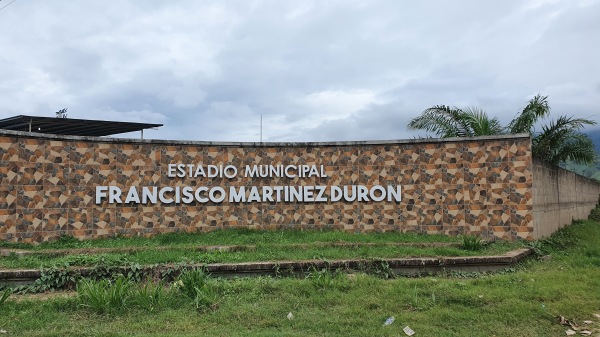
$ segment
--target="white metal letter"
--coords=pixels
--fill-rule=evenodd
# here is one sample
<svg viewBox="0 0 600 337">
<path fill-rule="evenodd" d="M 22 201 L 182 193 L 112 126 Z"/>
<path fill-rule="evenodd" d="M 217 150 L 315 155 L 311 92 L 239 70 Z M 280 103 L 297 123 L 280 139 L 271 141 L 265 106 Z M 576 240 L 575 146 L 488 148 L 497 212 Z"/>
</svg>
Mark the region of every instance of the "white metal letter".
<svg viewBox="0 0 600 337">
<path fill-rule="evenodd" d="M 107 196 L 108 186 L 96 186 L 96 196 L 95 203 L 97 204 L 101 204 L 102 198 L 106 198 Z"/>
</svg>

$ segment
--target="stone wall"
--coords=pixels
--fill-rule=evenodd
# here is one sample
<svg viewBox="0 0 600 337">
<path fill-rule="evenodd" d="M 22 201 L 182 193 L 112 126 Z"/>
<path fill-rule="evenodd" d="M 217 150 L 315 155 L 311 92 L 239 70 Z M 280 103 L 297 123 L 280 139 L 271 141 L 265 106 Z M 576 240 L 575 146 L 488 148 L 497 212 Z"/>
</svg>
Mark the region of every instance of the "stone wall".
<svg viewBox="0 0 600 337">
<path fill-rule="evenodd" d="M 538 159 L 533 159 L 533 215 L 534 237 L 539 238 L 548 236 L 558 229 L 569 224 L 575 219 L 586 219 L 592 209 L 596 207 L 600 194 L 600 184 L 596 181 L 576 174 L 572 172 L 550 164 Z"/>
<path fill-rule="evenodd" d="M 531 143 L 527 135 L 497 136 L 466 139 L 421 139 L 397 141 L 325 143 L 233 143 L 189 142 L 53 136 L 0 130 L 0 240 L 16 242 L 39 242 L 70 234 L 83 239 L 117 235 L 149 235 L 155 233 L 178 231 L 208 231 L 220 228 L 249 228 L 264 229 L 287 228 L 330 228 L 355 232 L 394 231 L 455 235 L 460 234 L 479 234 L 486 238 L 534 238 Z M 375 202 L 232 203 L 228 202 L 184 205 L 142 204 L 110 204 L 104 201 L 99 206 L 95 202 L 96 187 L 100 185 L 121 186 L 124 190 L 129 186 L 227 186 L 317 185 L 337 186 L 358 184 L 369 186 L 380 184 L 402 186 L 402 200 Z M 240 169 L 246 165 L 323 165 L 328 178 L 274 178 L 248 179 L 241 175 L 233 179 L 221 178 L 171 178 L 166 175 L 167 164 L 196 164 L 233 165 Z"/>
</svg>

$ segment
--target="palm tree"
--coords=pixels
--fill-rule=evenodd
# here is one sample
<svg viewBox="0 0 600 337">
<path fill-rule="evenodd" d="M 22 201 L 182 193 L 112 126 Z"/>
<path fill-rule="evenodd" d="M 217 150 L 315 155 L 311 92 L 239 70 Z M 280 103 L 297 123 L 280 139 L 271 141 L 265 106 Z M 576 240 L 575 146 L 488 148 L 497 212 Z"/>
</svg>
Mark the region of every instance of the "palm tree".
<svg viewBox="0 0 600 337">
<path fill-rule="evenodd" d="M 532 135 L 532 149 L 533 155 L 556 165 L 569 161 L 580 164 L 592 164 L 598 159 L 593 143 L 587 135 L 579 132 L 586 125 L 595 125 L 597 122 L 587 119 L 561 116 L 555 121 L 551 121 L 548 125 L 544 125 L 539 133 L 535 131 L 535 125 L 541 119 L 548 117 L 550 110 L 547 97 L 538 94 L 530 100 L 523 110 L 509 123 L 507 127 L 502 127 L 497 118 L 490 118 L 483 110 L 476 108 L 469 108 L 463 109 L 441 105 L 424 110 L 421 115 L 411 120 L 408 125 L 408 129 L 418 129 L 433 132 L 439 137 L 467 137 L 503 134 L 528 133 Z"/>
<path fill-rule="evenodd" d="M 497 118 L 489 118 L 485 112 L 478 108 L 472 108 L 460 109 L 455 107 L 453 108 L 443 105 L 439 105 L 425 110 L 421 115 L 411 120 L 408 125 L 408 129 L 420 129 L 435 133 L 439 137 L 443 138 L 454 137 L 468 137 L 499 134 L 503 132 L 503 128 Z"/>
<path fill-rule="evenodd" d="M 578 131 L 586 125 L 595 125 L 595 121 L 579 118 L 560 116 L 556 121 L 552 121 L 547 125 L 542 126 L 542 132 L 534 136 L 532 140 L 532 151 L 534 156 L 545 160 L 556 165 L 569 161 L 579 164 L 593 164 L 597 159 L 597 154 L 592 140 L 586 135 Z"/>
</svg>

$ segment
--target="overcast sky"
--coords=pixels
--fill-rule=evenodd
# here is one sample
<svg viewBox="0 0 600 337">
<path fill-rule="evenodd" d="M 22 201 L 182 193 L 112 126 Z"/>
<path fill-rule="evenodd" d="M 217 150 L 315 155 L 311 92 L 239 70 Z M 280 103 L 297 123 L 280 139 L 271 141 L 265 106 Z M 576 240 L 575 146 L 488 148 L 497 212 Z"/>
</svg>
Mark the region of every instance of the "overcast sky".
<svg viewBox="0 0 600 337">
<path fill-rule="evenodd" d="M 575 115 L 600 121 L 600 0 L 434 0 L 246 1 L 166 1 L 16 0 L 0 0 L 0 41 L 0 119 L 20 114 L 50 116 L 62 108 L 68 108 L 68 117 L 160 123 L 166 126 L 145 133 L 146 138 L 221 141 L 260 141 L 260 116 L 263 116 L 263 141 L 317 141 L 403 139 L 425 134 L 406 131 L 407 121 L 432 105 L 477 106 L 507 122 L 537 93 L 548 95 L 553 115 Z"/>
</svg>

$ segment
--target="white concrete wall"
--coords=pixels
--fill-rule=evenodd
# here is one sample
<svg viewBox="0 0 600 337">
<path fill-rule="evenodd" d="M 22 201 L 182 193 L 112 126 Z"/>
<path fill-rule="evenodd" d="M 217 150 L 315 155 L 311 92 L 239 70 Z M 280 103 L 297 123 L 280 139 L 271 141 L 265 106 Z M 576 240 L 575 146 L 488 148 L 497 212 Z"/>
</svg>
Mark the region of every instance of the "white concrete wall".
<svg viewBox="0 0 600 337">
<path fill-rule="evenodd" d="M 558 229 L 569 224 L 575 219 L 586 219 L 591 211 L 597 205 L 600 194 L 600 183 L 569 171 L 534 158 L 533 163 L 533 206 L 534 238 L 539 238 L 548 236 Z"/>
</svg>

